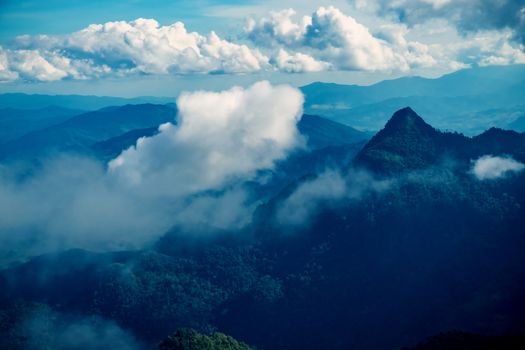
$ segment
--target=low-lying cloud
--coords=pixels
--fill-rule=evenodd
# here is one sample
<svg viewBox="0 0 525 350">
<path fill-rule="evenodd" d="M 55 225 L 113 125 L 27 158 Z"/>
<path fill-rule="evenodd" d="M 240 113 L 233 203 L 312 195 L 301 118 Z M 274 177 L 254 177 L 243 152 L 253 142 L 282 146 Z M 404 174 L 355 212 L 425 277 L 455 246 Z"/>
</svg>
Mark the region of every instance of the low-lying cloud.
<svg viewBox="0 0 525 350">
<path fill-rule="evenodd" d="M 362 169 L 358 170 L 351 168 L 345 173 L 334 170 L 328 170 L 309 180 L 302 183 L 285 199 L 278 206 L 275 215 L 276 219 L 279 224 L 300 227 L 308 224 L 312 221 L 320 206 L 328 204 L 333 205 L 342 200 L 359 200 L 367 193 L 384 191 L 390 187 L 391 180 L 379 180 L 374 178 L 373 175 Z"/>
<path fill-rule="evenodd" d="M 106 349 L 133 350 L 143 349 L 144 347 L 131 333 L 121 328 L 115 322 L 96 316 L 86 316 L 66 314 L 51 310 L 48 306 L 41 305 L 28 312 L 17 325 L 9 325 L 14 327 L 11 333 L 19 339 L 25 349 L 34 350 L 50 349 L 59 350 L 67 350 L 71 349 L 84 350 Z"/>
<path fill-rule="evenodd" d="M 59 156 L 45 164 L 38 173 L 18 182 L 0 171 L 0 242 L 10 252 L 2 252 L 2 256 L 32 254 L 73 247 L 98 250 L 108 250 L 140 247 L 152 241 L 174 225 L 206 225 L 222 228 L 238 228 L 250 222 L 254 203 L 244 185 L 248 181 L 258 181 L 259 172 L 273 168 L 275 162 L 286 157 L 294 148 L 303 146 L 304 142 L 296 126 L 302 114 L 303 95 L 297 89 L 284 85 L 274 86 L 267 82 L 259 82 L 246 89 L 237 87 L 221 92 L 199 92 L 182 94 L 178 100 L 179 118 L 177 125 L 163 124 L 158 135 L 139 139 L 136 145 L 127 150 L 109 163 L 108 170 L 94 160 L 68 156 Z"/>
<path fill-rule="evenodd" d="M 491 180 L 501 178 L 514 173 L 519 173 L 525 169 L 525 164 L 522 163 L 515 160 L 511 157 L 502 157 L 489 155 L 485 155 L 474 161 L 472 167 L 471 171 L 478 180 Z"/>
<path fill-rule="evenodd" d="M 150 193 L 176 195 L 182 195 L 224 187 L 227 183 L 240 179 L 252 179 L 257 170 L 272 168 L 275 161 L 284 158 L 288 151 L 302 144 L 302 138 L 296 126 L 302 114 L 303 95 L 298 90 L 287 85 L 273 86 L 264 80 L 246 89 L 237 87 L 221 92 L 205 92 L 183 93 L 177 101 L 179 119 L 177 125 L 169 124 L 161 125 L 159 134 L 152 137 L 139 139 L 136 146 L 125 151 L 118 157 L 109 163 L 110 175 L 133 188 L 145 188 Z"/>
</svg>

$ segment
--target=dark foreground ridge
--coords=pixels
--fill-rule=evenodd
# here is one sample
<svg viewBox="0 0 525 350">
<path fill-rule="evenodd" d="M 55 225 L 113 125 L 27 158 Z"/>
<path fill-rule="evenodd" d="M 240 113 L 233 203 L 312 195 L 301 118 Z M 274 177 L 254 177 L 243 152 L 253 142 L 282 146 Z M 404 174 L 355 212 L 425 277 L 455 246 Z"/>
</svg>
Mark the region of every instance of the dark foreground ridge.
<svg viewBox="0 0 525 350">
<path fill-rule="evenodd" d="M 381 172 L 381 176 L 350 167 L 341 154 L 341 166 L 328 168 L 339 173 L 338 187 L 331 185 L 331 176 L 318 181 L 327 167 L 311 167 L 311 163 L 324 164 L 331 153 L 324 148 L 308 153 L 308 158 L 274 168 L 280 182 L 275 191 L 264 191 L 269 201 L 260 206 L 251 225 L 232 232 L 194 225 L 190 228 L 174 227 L 150 247 L 139 250 L 96 253 L 79 250 L 62 251 L 41 256 L 0 270 L 0 349 L 57 348 L 52 341 L 70 328 L 71 320 L 95 330 L 109 329 L 96 325 L 109 323 L 114 331 L 118 324 L 120 337 L 130 333 L 149 348 L 158 346 L 161 341 L 165 349 L 222 349 L 249 349 L 246 345 L 223 335 L 208 333 L 216 330 L 263 350 L 285 349 L 376 350 L 413 346 L 429 335 L 456 329 L 480 335 L 475 337 L 465 334 L 440 336 L 421 344 L 418 349 L 471 349 L 464 344 L 498 344 L 494 349 L 506 349 L 506 334 L 525 334 L 525 267 L 523 255 L 525 248 L 525 171 L 492 180 L 478 180 L 470 171 L 472 157 L 484 155 L 510 155 L 523 162 L 523 134 L 493 129 L 473 138 L 434 129 L 410 109 L 403 109 L 362 149 L 356 163 Z M 278 214 L 280 208 L 292 208 L 291 215 L 303 214 L 302 226 L 292 228 L 281 220 L 289 218 Z M 462 166 L 441 164 L 442 157 L 448 157 Z M 333 196 L 329 188 L 342 188 L 345 193 Z M 169 334 L 184 327 L 196 329 L 181 331 L 166 339 Z M 291 165 L 310 169 L 308 176 Z M 348 153 L 351 149 L 338 146 L 337 152 Z M 325 132 L 335 129 L 323 121 Z M 84 321 L 95 316 L 95 322 Z"/>
</svg>

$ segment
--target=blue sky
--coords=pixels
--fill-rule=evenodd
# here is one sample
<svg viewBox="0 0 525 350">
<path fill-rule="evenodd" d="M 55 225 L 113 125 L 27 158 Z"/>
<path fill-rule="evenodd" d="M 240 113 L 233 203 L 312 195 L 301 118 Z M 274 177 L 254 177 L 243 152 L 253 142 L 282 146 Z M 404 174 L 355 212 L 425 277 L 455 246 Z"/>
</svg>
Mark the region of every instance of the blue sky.
<svg viewBox="0 0 525 350">
<path fill-rule="evenodd" d="M 195 1 L 140 0 L 130 1 L 99 0 L 87 1 L 72 0 L 24 1 L 0 0 L 0 92 L 21 91 L 25 92 L 137 95 L 174 95 L 182 89 L 222 88 L 235 84 L 245 85 L 261 79 L 300 85 L 319 80 L 332 82 L 366 84 L 385 79 L 416 75 L 433 77 L 474 66 L 524 63 L 525 0 L 503 0 L 496 2 L 485 0 L 456 1 L 446 0 L 369 0 L 300 1 L 296 0 L 238 1 L 199 0 Z"/>
<path fill-rule="evenodd" d="M 118 20 L 133 20 L 140 17 L 149 18 L 154 18 L 163 24 L 169 24 L 178 20 L 184 22 L 194 30 L 199 31 L 217 30 L 216 28 L 228 28 L 230 20 L 216 16 L 208 15 L 211 9 L 227 6 L 234 6 L 248 7 L 256 1 L 248 1 L 230 0 L 226 1 L 210 0 L 194 0 L 190 1 L 172 0 L 131 0 L 127 1 L 105 0 L 68 0 L 26 0 L 22 1 L 12 0 L 0 0 L 0 41 L 4 43 L 18 35 L 27 34 L 62 34 L 78 30 L 92 23 L 103 23 Z"/>
</svg>

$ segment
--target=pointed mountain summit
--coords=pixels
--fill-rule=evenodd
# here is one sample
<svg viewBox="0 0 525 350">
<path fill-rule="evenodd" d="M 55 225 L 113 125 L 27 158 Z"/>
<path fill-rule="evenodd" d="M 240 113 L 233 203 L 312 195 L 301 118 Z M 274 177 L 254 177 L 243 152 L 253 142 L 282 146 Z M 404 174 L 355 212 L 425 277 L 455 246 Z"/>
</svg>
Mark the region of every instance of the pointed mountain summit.
<svg viewBox="0 0 525 350">
<path fill-rule="evenodd" d="M 409 107 L 404 107 L 406 108 L 401 109 L 394 113 L 390 120 L 386 124 L 383 131 L 388 132 L 405 132 L 403 133 L 419 132 L 428 135 L 432 135 L 436 133 L 435 129 L 424 121 L 416 112 Z"/>
<path fill-rule="evenodd" d="M 525 134 L 493 128 L 477 136 L 470 138 L 458 133 L 442 132 L 429 125 L 414 111 L 409 106 L 394 113 L 383 129 L 376 134 L 363 148 L 354 159 L 354 163 L 365 167 L 377 173 L 387 175 L 399 173 L 408 170 L 421 169 L 435 164 L 441 159 L 448 157 L 461 161 L 468 165 L 471 160 L 487 154 L 506 156 L 512 156 L 519 161 L 525 161 Z"/>
<path fill-rule="evenodd" d="M 375 135 L 364 148 L 360 151 L 355 160 L 357 164 L 363 165 L 370 169 L 379 173 L 390 174 L 400 172 L 404 170 L 422 168 L 434 162 L 439 155 L 443 137 L 444 134 L 438 131 L 428 124 L 415 112 L 409 106 L 396 112 L 386 124 L 384 128 Z M 450 134 L 455 138 L 464 138 L 462 135 Z"/>
</svg>

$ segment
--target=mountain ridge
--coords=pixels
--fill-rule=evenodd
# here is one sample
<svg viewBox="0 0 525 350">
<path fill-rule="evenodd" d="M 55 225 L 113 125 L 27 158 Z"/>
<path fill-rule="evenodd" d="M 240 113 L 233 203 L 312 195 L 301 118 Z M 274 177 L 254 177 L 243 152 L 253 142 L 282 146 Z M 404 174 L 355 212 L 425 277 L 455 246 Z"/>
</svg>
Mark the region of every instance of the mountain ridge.
<svg viewBox="0 0 525 350">
<path fill-rule="evenodd" d="M 497 128 L 492 128 L 474 137 L 468 137 L 458 133 L 439 131 L 427 123 L 413 110 L 409 106 L 395 112 L 385 125 L 364 147 L 357 155 L 354 160 L 354 164 L 363 166 L 378 173 L 387 174 L 394 174 L 409 170 L 421 169 L 436 163 L 440 159 L 448 156 L 467 163 L 471 160 L 486 154 L 499 155 L 510 155 L 521 161 L 525 161 L 525 135 L 511 130 L 505 130 Z"/>
</svg>

